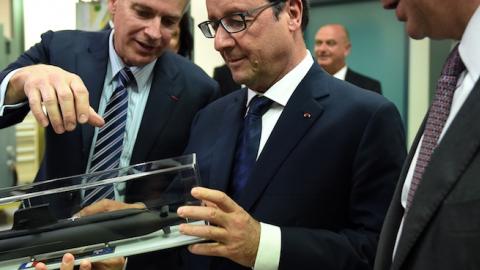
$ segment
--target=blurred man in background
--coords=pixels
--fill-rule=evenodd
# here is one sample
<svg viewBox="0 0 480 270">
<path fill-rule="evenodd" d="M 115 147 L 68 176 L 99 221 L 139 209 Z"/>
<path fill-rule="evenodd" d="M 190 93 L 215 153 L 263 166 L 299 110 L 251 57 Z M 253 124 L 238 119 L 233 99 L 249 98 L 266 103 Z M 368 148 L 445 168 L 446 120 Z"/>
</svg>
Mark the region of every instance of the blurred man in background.
<svg viewBox="0 0 480 270">
<path fill-rule="evenodd" d="M 347 67 L 346 60 L 347 56 L 350 54 L 352 45 L 351 45 L 347 29 L 343 25 L 337 24 L 329 24 L 320 27 L 315 36 L 315 45 L 314 50 L 317 61 L 329 74 L 334 76 L 339 79 L 347 81 L 362 88 L 382 94 L 381 85 L 379 81 L 358 73 Z"/>
</svg>

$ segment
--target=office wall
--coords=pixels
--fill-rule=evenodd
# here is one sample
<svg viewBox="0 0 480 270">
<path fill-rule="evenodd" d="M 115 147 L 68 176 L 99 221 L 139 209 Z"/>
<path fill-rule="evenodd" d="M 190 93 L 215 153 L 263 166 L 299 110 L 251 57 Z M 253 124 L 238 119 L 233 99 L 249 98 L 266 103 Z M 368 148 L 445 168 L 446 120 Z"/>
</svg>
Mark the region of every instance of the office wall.
<svg viewBox="0 0 480 270">
<path fill-rule="evenodd" d="M 13 174 L 11 173 L 10 166 L 13 162 L 14 156 L 13 157 L 7 152 L 7 148 L 10 149 L 10 153 L 14 153 L 15 139 L 15 133 L 13 128 L 6 128 L 0 130 L 0 188 L 11 186 L 13 182 Z M 6 48 L 6 41 L 4 31 L 4 26 L 0 22 L 0 70 L 6 67 L 8 63 L 8 56 Z M 5 7 L 0 4 L 0 9 Z M 8 11 L 10 12 L 10 8 Z"/>
<path fill-rule="evenodd" d="M 24 24 L 25 44 L 25 48 L 29 48 L 36 43 L 40 41 L 40 35 L 48 30 L 55 30 L 76 29 L 76 1 L 72 0 L 23 0 L 24 6 Z"/>
<path fill-rule="evenodd" d="M 331 23 L 340 23 L 345 25 L 349 31 L 352 44 L 352 51 L 347 61 L 351 68 L 381 81 L 384 96 L 394 102 L 406 123 L 407 119 L 407 77 L 408 55 L 408 40 L 402 24 L 398 23 L 393 12 L 383 10 L 378 0 L 373 1 L 351 2 L 333 5 L 312 5 L 310 15 L 310 24 L 305 34 L 307 46 L 313 53 L 314 37 L 320 25 Z"/>
<path fill-rule="evenodd" d="M 7 43 L 11 36 L 11 22 L 12 18 L 11 13 L 11 0 L 0 0 L 0 69 L 3 69 L 8 63 L 8 53 Z"/>
<path fill-rule="evenodd" d="M 91 3 L 93 2 L 78 2 L 76 5 L 76 25 L 77 29 L 81 30 L 90 31 L 97 31 L 102 29 L 109 23 L 110 17 L 108 9 L 108 4 L 107 0 L 99 0 L 99 2 Z"/>
<path fill-rule="evenodd" d="M 3 26 L 3 33 L 6 38 L 11 38 L 12 34 L 11 33 L 11 0 L 0 0 L 0 22 Z"/>
<path fill-rule="evenodd" d="M 54 30 L 75 29 L 76 15 L 76 0 L 13 0 L 12 4 L 13 8 L 13 27 L 12 54 L 9 62 L 13 61 L 22 52 L 40 41 L 41 34 L 49 30 Z M 44 138 L 41 134 L 42 130 L 30 113 L 23 122 L 13 127 L 15 132 L 16 158 L 16 166 L 18 173 L 18 179 L 19 183 L 24 183 L 32 181 L 38 169 L 43 150 L 42 143 Z"/>
<path fill-rule="evenodd" d="M 13 183 L 13 174 L 11 168 L 12 168 L 15 156 L 14 154 L 15 148 L 15 131 L 13 127 L 0 130 L 0 188 L 11 186 Z M 0 0 L 0 69 L 3 69 L 8 64 L 10 55 L 9 54 L 11 50 L 7 50 L 7 38 L 9 41 L 12 37 L 12 9 L 11 0 Z"/>
</svg>

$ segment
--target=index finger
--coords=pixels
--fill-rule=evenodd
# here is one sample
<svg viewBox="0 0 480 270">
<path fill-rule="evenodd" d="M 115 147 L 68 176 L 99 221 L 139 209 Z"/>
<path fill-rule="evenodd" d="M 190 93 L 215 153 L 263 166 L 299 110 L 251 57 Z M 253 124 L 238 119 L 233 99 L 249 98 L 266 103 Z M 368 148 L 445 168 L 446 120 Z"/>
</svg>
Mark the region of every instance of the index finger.
<svg viewBox="0 0 480 270">
<path fill-rule="evenodd" d="M 104 125 L 105 123 L 104 119 L 94 111 L 94 109 L 90 107 L 89 110 L 90 110 L 89 115 L 89 117 L 87 123 L 96 127 L 100 127 Z"/>
<path fill-rule="evenodd" d="M 82 124 L 86 123 L 88 121 L 90 110 L 89 98 L 89 94 L 87 89 L 80 77 L 76 75 L 72 75 L 72 79 L 70 83 L 70 87 L 73 93 L 74 97 L 76 111 L 77 117 L 77 121 Z"/>
<path fill-rule="evenodd" d="M 223 192 L 216 190 L 200 187 L 196 187 L 191 190 L 192 196 L 200 200 L 213 203 L 219 208 L 225 212 L 229 213 L 235 211 L 235 209 L 239 207 L 230 197 Z"/>
</svg>

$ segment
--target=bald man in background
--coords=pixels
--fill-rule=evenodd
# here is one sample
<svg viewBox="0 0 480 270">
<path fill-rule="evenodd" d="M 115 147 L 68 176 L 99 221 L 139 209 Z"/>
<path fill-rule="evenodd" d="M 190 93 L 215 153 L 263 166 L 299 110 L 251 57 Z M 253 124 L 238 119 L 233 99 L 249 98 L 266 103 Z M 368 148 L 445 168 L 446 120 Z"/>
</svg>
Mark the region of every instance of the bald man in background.
<svg viewBox="0 0 480 270">
<path fill-rule="evenodd" d="M 351 50 L 351 45 L 348 32 L 344 26 L 339 24 L 329 24 L 320 27 L 315 36 L 315 45 L 314 50 L 317 61 L 322 67 L 326 71 L 331 75 L 339 79 L 347 81 L 355 85 L 381 94 L 381 85 L 379 81 L 358 73 L 347 67 L 346 63 L 346 59 Z"/>
</svg>

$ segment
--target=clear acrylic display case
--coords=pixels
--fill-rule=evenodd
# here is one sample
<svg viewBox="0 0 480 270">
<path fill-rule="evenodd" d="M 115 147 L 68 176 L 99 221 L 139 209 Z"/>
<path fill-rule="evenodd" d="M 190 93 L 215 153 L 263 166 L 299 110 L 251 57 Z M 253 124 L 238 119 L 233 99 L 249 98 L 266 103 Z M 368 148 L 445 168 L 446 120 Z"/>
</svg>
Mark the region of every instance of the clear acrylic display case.
<svg viewBox="0 0 480 270">
<path fill-rule="evenodd" d="M 200 205 L 200 202 L 190 195 L 191 188 L 201 184 L 196 167 L 196 156 L 194 154 L 179 157 L 150 162 L 117 169 L 38 182 L 32 184 L 0 189 L 0 207 L 12 209 L 12 216 L 6 218 L 7 223 L 0 226 L 0 269 L 32 269 L 37 261 L 46 262 L 50 269 L 57 268 L 65 251 L 76 255 L 77 263 L 86 258 L 92 261 L 98 261 L 114 257 L 138 254 L 203 241 L 199 238 L 182 235 L 178 232 L 178 224 L 188 222 L 205 223 L 201 221 L 184 220 L 176 215 L 177 207 L 184 205 Z M 115 200 L 99 201 L 90 205 L 84 205 L 84 197 L 92 191 L 103 187 L 114 188 Z M 96 210 L 84 215 L 85 207 Z"/>
</svg>

